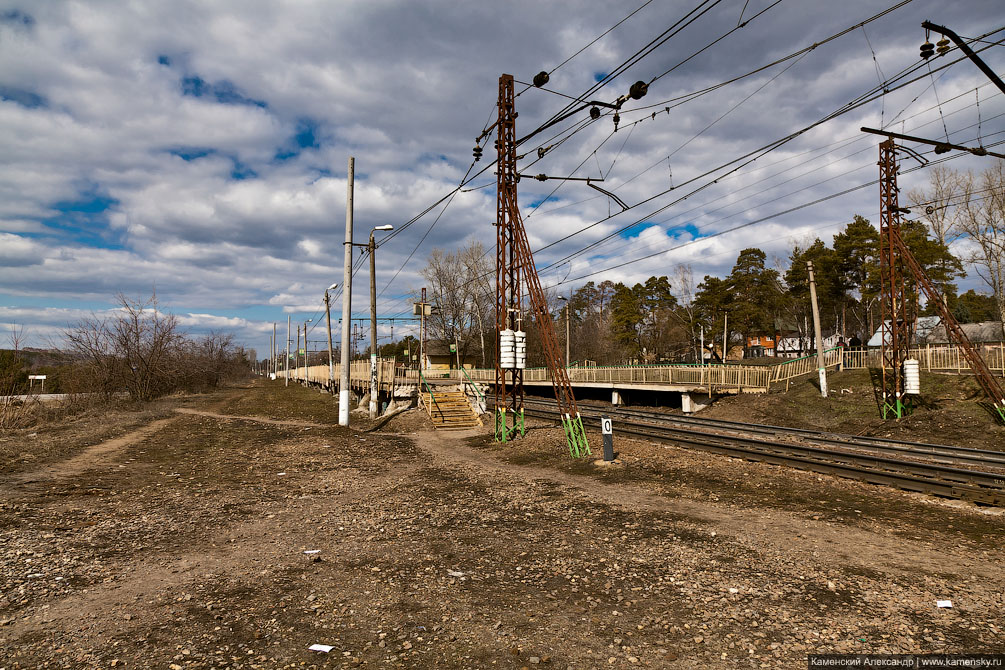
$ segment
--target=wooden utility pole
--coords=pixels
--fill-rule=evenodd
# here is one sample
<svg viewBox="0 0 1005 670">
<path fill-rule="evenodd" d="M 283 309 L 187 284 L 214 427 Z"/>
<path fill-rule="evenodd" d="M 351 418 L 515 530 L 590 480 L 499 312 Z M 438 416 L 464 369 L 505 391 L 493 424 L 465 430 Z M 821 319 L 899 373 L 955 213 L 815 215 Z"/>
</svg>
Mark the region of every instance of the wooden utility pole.
<svg viewBox="0 0 1005 670">
<path fill-rule="evenodd" d="M 817 296 L 813 266 L 812 261 L 807 261 L 807 266 L 809 281 L 810 293 L 814 324 L 814 332 L 816 341 L 818 368 L 820 390 L 822 397 L 827 397 L 828 393 L 824 352 Z"/>
<path fill-rule="evenodd" d="M 420 371 L 424 369 L 425 341 L 425 318 L 429 310 L 429 303 L 426 302 L 426 287 L 421 288 L 421 302 L 414 305 L 416 310 L 420 316 L 419 361 L 418 367 Z"/>
<path fill-rule="evenodd" d="M 341 341 L 341 362 L 339 396 L 339 424 L 343 426 L 349 426 L 349 399 L 350 391 L 349 350 L 352 280 L 353 204 L 354 157 L 350 156 L 348 160 L 345 234 Z"/>
</svg>

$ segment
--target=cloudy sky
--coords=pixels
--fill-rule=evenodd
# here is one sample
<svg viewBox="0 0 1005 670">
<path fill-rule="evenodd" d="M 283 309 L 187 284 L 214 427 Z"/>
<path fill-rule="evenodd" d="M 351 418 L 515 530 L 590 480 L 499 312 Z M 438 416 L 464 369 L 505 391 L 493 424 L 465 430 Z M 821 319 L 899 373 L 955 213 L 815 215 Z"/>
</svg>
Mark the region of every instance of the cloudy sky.
<svg viewBox="0 0 1005 670">
<path fill-rule="evenodd" d="M 917 69 L 925 19 L 950 27 L 973 43 L 996 72 L 1005 72 L 1005 11 L 1000 0 L 886 0 L 638 0 L 628 3 L 467 0 L 113 1 L 0 0 L 0 326 L 22 325 L 29 346 L 44 346 L 76 319 L 113 308 L 115 295 L 156 296 L 194 333 L 223 328 L 264 353 L 274 323 L 318 318 L 324 288 L 341 279 L 348 157 L 355 156 L 355 240 L 362 243 L 375 225 L 397 227 L 376 254 L 380 315 L 407 317 L 428 253 L 476 242 L 494 246 L 495 202 L 492 137 L 485 144 L 485 157 L 469 172 L 475 139 L 493 119 L 501 72 L 528 83 L 539 70 L 552 72 L 547 91 L 517 85 L 518 137 L 532 131 L 581 95 L 610 103 L 639 79 L 651 83 L 645 98 L 624 104 L 617 133 L 610 113 L 591 123 L 585 110 L 523 144 L 527 173 L 600 178 L 630 209 L 578 182 L 521 180 L 519 198 L 543 283 L 563 293 L 589 280 L 639 281 L 689 263 L 697 276 L 727 273 L 741 248 L 758 245 L 773 259 L 785 259 L 793 244 L 831 237 L 858 213 L 878 223 L 877 140 L 857 130 L 864 125 L 988 148 L 1005 139 L 1005 96 L 972 64 L 956 50 Z M 353 317 L 369 314 L 366 265 L 353 286 Z M 905 160 L 902 189 L 925 186 L 928 172 Z M 811 50 L 786 58 L 897 5 L 904 6 Z M 981 159 L 962 156 L 945 164 L 958 169 L 981 169 Z M 409 225 L 405 224 L 458 187 L 468 173 L 465 188 Z M 806 129 L 766 154 L 753 152 Z M 411 326 L 399 320 L 396 339 Z"/>
</svg>

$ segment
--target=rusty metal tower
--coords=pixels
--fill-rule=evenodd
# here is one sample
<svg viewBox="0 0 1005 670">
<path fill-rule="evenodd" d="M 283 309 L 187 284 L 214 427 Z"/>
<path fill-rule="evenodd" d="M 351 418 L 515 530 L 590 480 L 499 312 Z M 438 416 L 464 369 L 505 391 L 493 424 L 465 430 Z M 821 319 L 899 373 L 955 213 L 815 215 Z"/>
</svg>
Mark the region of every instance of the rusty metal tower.
<svg viewBox="0 0 1005 670">
<path fill-rule="evenodd" d="M 496 335 L 497 353 L 495 363 L 495 435 L 497 441 L 507 441 L 518 429 L 522 436 L 524 429 L 523 418 L 524 406 L 523 368 L 503 367 L 501 334 L 505 331 L 516 331 L 521 329 L 522 284 L 514 237 L 519 214 L 516 191 L 517 182 L 514 95 L 514 82 L 511 76 L 503 75 L 499 81 L 497 136 L 496 144 L 498 153 L 497 173 L 496 266 Z"/>
<path fill-rule="evenodd" d="M 904 393 L 903 363 L 907 356 L 916 322 L 912 301 L 906 299 L 903 265 L 898 254 L 896 241 L 899 237 L 901 209 L 898 200 L 896 147 L 892 138 L 880 143 L 880 233 L 879 240 L 881 287 L 882 351 L 882 385 L 881 412 L 884 419 L 893 417 L 900 418 L 911 410 L 908 398 Z"/>
<path fill-rule="evenodd" d="M 523 434 L 523 369 L 519 367 L 503 367 L 503 331 L 519 331 L 522 324 L 522 282 L 526 282 L 531 311 L 539 333 L 571 455 L 577 457 L 591 453 L 555 332 L 545 296 L 538 277 L 518 206 L 517 193 L 518 180 L 515 129 L 516 112 L 513 75 L 502 74 L 499 81 L 497 136 L 497 211 L 496 314 L 497 344 L 495 397 L 496 401 L 495 432 L 497 441 L 505 441 L 518 430 Z"/>
<path fill-rule="evenodd" d="M 883 332 L 882 353 L 882 415 L 884 419 L 894 416 L 899 419 L 912 408 L 904 392 L 903 363 L 907 356 L 916 317 L 913 307 L 913 300 L 905 300 L 905 266 L 929 301 L 937 310 L 948 335 L 961 350 L 982 389 L 988 397 L 994 412 L 1001 421 L 1005 423 L 1005 392 L 952 314 L 935 284 L 929 277 L 902 238 L 900 232 L 900 213 L 907 211 L 899 208 L 897 178 L 899 170 L 893 136 L 880 144 L 880 194 L 881 206 L 880 261 Z M 893 133 L 863 129 L 869 132 L 892 135 Z M 919 140 L 932 144 L 937 143 L 927 140 Z"/>
</svg>

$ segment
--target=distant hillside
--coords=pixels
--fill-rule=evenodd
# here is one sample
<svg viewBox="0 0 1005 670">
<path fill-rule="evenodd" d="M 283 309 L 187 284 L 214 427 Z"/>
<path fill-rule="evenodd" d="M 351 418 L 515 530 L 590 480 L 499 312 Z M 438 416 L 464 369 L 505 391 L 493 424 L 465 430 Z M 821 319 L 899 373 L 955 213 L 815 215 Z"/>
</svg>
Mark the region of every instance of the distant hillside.
<svg viewBox="0 0 1005 670">
<path fill-rule="evenodd" d="M 26 347 L 19 351 L 20 356 L 25 360 L 26 366 L 32 369 L 43 367 L 55 367 L 69 364 L 74 360 L 72 355 L 62 351 L 54 349 L 45 349 L 30 347 Z M 0 349 L 0 353 L 7 352 L 14 353 L 14 350 L 8 349 Z"/>
</svg>

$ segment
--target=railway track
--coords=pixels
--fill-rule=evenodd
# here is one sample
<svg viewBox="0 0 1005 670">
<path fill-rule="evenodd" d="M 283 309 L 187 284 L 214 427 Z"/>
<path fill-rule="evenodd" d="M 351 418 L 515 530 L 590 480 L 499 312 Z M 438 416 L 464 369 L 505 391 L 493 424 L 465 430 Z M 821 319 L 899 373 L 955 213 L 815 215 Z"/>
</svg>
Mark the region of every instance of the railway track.
<svg viewBox="0 0 1005 670">
<path fill-rule="evenodd" d="M 924 493 L 1005 507 L 1005 453 L 987 450 L 846 435 L 661 413 L 636 409 L 603 409 L 581 404 L 580 411 L 585 420 L 606 416 L 614 419 L 616 432 L 648 440 L 781 465 Z M 526 399 L 525 414 L 547 419 L 558 418 L 553 403 Z"/>
</svg>

